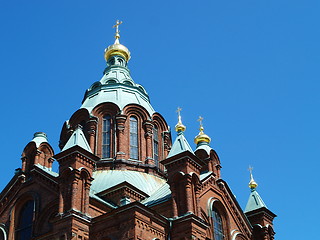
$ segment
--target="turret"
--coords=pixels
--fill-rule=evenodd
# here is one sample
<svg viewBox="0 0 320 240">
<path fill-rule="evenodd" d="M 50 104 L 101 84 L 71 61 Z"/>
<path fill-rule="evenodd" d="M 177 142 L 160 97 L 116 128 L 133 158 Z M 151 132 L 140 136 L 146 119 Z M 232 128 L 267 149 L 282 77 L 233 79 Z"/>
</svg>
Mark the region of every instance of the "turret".
<svg viewBox="0 0 320 240">
<path fill-rule="evenodd" d="M 250 178 L 249 187 L 251 191 L 246 207 L 244 212 L 253 227 L 253 239 L 256 240 L 274 239 L 275 232 L 273 230 L 273 219 L 277 216 L 269 210 L 264 202 L 261 197 L 256 190 L 258 186 L 253 177 L 252 173 L 252 169 L 250 166 Z"/>
<path fill-rule="evenodd" d="M 54 160 L 52 157 L 54 154 L 53 148 L 51 146 L 48 142 L 47 136 L 45 133 L 41 132 L 36 132 L 34 135 L 33 139 L 27 144 L 23 151 L 22 156 L 22 171 L 26 172 L 30 171 L 33 167 L 35 165 L 39 167 L 44 168 L 48 170 L 52 170 L 52 164 Z"/>
<path fill-rule="evenodd" d="M 182 124 L 180 112 L 182 110 L 178 107 L 178 122 L 175 128 L 177 132 L 177 136 L 174 142 L 167 158 L 161 162 L 166 167 L 168 176 L 168 181 L 173 197 L 173 213 L 174 217 L 180 216 L 187 213 L 193 213 L 197 215 L 200 214 L 200 211 L 198 203 L 198 191 L 200 171 L 205 163 L 196 156 L 195 155 L 188 142 L 184 136 L 184 132 L 187 128 Z M 192 197 L 194 192 L 195 198 Z"/>
<path fill-rule="evenodd" d="M 98 159 L 92 152 L 80 125 L 79 124 L 60 153 L 55 156 L 59 164 L 59 175 L 58 179 L 59 187 L 59 211 L 60 219 L 55 222 L 55 228 L 62 234 L 64 233 L 71 239 L 72 234 L 76 234 L 84 237 L 89 240 L 89 227 L 90 223 L 88 214 L 89 212 L 89 197 L 91 182 L 93 181 L 93 177 L 92 177 L 96 162 Z M 71 227 L 72 223 L 76 223 L 77 228 Z"/>
<path fill-rule="evenodd" d="M 199 133 L 195 138 L 194 141 L 196 145 L 195 155 L 206 163 L 202 169 L 201 168 L 201 172 L 212 172 L 216 178 L 217 179 L 221 178 L 220 177 L 220 171 L 221 167 L 219 158 L 216 152 L 210 146 L 211 139 L 208 135 L 204 133 L 204 129 L 202 121 L 204 119 L 200 116 L 198 120 L 200 124 Z"/>
</svg>

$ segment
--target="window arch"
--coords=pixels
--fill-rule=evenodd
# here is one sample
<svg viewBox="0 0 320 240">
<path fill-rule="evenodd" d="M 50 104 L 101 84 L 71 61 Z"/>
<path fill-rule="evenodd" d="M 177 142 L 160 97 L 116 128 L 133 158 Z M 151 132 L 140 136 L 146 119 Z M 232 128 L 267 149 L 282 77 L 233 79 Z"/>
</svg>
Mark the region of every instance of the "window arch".
<svg viewBox="0 0 320 240">
<path fill-rule="evenodd" d="M 110 115 L 106 115 L 103 117 L 102 128 L 102 158 L 110 158 L 111 156 L 111 117 Z"/>
<path fill-rule="evenodd" d="M 133 159 L 138 160 L 138 121 L 136 117 L 130 117 L 130 158 Z"/>
<path fill-rule="evenodd" d="M 213 227 L 213 231 L 214 239 L 217 240 L 224 240 L 225 238 L 224 239 L 223 222 L 221 216 L 218 210 L 213 206 L 212 209 L 212 215 Z"/>
<path fill-rule="evenodd" d="M 20 211 L 20 213 L 17 221 L 17 225 L 15 230 L 16 240 L 27 240 L 31 239 L 32 235 L 32 229 L 34 212 L 35 204 L 34 200 L 28 200 L 23 206 Z"/>
<path fill-rule="evenodd" d="M 159 143 L 158 132 L 159 134 L 157 126 L 155 125 L 153 129 L 153 158 L 156 166 L 159 166 Z"/>
<path fill-rule="evenodd" d="M 123 84 L 131 86 L 133 86 L 132 82 L 126 80 L 126 81 L 123 82 Z"/>
<path fill-rule="evenodd" d="M 5 229 L 3 229 L 5 228 L 1 226 L 3 224 L 0 224 L 0 236 L 0 240 L 7 240 L 7 234 Z"/>
</svg>

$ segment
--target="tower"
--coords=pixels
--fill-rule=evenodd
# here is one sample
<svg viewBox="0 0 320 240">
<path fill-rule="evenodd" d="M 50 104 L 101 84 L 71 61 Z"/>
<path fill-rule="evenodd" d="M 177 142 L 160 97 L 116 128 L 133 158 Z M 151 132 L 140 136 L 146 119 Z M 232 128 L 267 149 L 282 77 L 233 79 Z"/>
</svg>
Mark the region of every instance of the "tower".
<svg viewBox="0 0 320 240">
<path fill-rule="evenodd" d="M 211 146 L 211 138 L 204 133 L 203 118 L 199 118 L 200 130 L 194 141 L 196 145 L 192 146 L 184 134 L 186 127 L 182 122 L 181 109 L 178 109 L 178 122 L 175 128 L 176 133 L 172 145 L 170 129 L 163 116 L 152 108 L 147 91 L 132 79 L 128 65 L 131 55 L 129 49 L 120 43 L 119 25 L 123 22 L 117 21 L 115 25 L 115 42 L 105 49 L 104 56 L 107 65 L 100 80 L 92 84 L 86 91 L 80 108 L 63 124 L 59 142 L 60 152 L 55 154 L 45 134 L 39 131 L 23 150 L 21 168 L 16 170 L 14 177 L 0 194 L 0 239 L 26 239 L 63 240 L 76 239 L 115 240 L 136 239 L 173 240 L 177 239 L 220 240 L 250 240 L 273 239 L 273 220 L 275 216 L 265 205 L 255 189 L 257 185 L 254 181 L 251 173 L 251 193 L 246 210 L 242 210 L 227 183 L 221 176 L 221 163 L 217 153 Z M 57 161 L 59 165 L 58 171 L 52 171 L 52 161 Z"/>
<path fill-rule="evenodd" d="M 251 191 L 245 210 L 245 213 L 253 227 L 253 233 L 254 239 L 262 239 L 260 240 L 268 239 L 273 240 L 275 233 L 273 229 L 273 221 L 276 216 L 273 212 L 269 210 L 264 202 L 261 197 L 256 190 L 258 185 L 253 178 L 252 172 L 252 168 L 250 166 L 250 178 L 249 187 Z"/>
</svg>

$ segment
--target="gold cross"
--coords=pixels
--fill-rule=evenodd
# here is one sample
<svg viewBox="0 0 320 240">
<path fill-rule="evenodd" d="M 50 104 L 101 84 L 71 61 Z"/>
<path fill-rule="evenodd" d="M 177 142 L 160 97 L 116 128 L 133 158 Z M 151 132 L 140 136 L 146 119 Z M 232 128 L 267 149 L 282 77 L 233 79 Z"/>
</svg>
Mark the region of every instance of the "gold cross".
<svg viewBox="0 0 320 240">
<path fill-rule="evenodd" d="M 180 113 L 182 110 L 182 108 L 178 107 L 176 111 L 177 112 L 179 117 L 180 117 Z"/>
<path fill-rule="evenodd" d="M 122 21 L 117 20 L 115 26 L 114 24 L 113 28 L 116 28 L 116 34 L 120 33 L 119 32 L 119 25 L 123 23 Z"/>
<path fill-rule="evenodd" d="M 252 173 L 253 167 L 251 167 L 250 164 L 248 169 L 251 175 L 252 175 Z"/>
<path fill-rule="evenodd" d="M 196 120 L 200 123 L 200 127 L 203 127 L 202 121 L 203 119 L 203 117 L 199 116 L 198 120 Z"/>
</svg>

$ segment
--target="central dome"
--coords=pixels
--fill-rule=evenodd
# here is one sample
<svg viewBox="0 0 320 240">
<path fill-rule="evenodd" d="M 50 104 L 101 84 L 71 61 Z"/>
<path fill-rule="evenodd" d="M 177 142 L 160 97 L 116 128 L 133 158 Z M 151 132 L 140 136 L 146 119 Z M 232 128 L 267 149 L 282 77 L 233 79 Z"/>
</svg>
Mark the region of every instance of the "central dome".
<svg viewBox="0 0 320 240">
<path fill-rule="evenodd" d="M 159 182 L 163 181 L 158 179 L 164 177 L 164 166 L 160 163 L 168 154 L 171 147 L 171 137 L 168 125 L 163 117 L 159 113 L 155 112 L 149 101 L 149 97 L 145 89 L 134 81 L 127 66 L 127 62 L 130 57 L 130 53 L 128 49 L 119 43 L 119 32 L 117 28 L 115 44 L 109 46 L 105 51 L 105 57 L 107 61 L 107 65 L 100 80 L 93 83 L 86 91 L 80 109 L 76 111 L 64 125 L 61 134 L 59 147 L 63 149 L 75 131 L 81 126 L 81 130 L 86 139 L 89 150 L 100 159 L 96 164 L 96 172 L 94 177 L 93 188 L 96 192 L 100 192 L 123 182 L 127 182 L 133 186 L 139 188 L 144 194 L 142 195 L 149 196 L 155 190 L 159 189 Z M 152 189 L 144 189 L 148 185 L 148 181 Z M 117 20 L 116 27 L 120 24 Z"/>
</svg>

